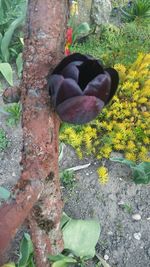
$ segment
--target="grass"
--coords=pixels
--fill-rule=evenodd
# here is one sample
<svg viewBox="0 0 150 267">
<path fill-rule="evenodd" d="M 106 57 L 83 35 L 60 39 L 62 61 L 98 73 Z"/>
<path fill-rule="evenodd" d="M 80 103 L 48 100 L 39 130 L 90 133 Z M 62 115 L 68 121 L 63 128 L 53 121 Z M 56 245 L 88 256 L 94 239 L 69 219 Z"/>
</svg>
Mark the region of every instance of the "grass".
<svg viewBox="0 0 150 267">
<path fill-rule="evenodd" d="M 145 25 L 136 23 L 135 21 L 131 23 L 126 23 L 121 25 L 123 26 L 118 27 L 112 24 L 108 24 L 107 26 L 103 26 L 100 33 L 96 35 L 91 35 L 86 41 L 82 43 L 78 43 L 73 47 L 73 51 L 91 55 L 96 58 L 101 59 L 106 66 L 112 66 L 118 63 L 128 65 L 132 64 L 136 59 L 139 52 L 148 53 L 150 50 L 149 42 L 150 38 L 150 28 L 149 24 Z"/>
<path fill-rule="evenodd" d="M 6 134 L 3 128 L 0 128 L 0 152 L 5 150 L 8 146 L 9 142 L 6 136 Z"/>
<path fill-rule="evenodd" d="M 60 179 L 65 188 L 71 189 L 72 188 L 73 188 L 75 181 L 74 177 L 74 173 L 73 171 L 65 170 L 64 171 L 60 173 Z"/>
<path fill-rule="evenodd" d="M 8 112 L 8 116 L 7 121 L 8 126 L 13 127 L 11 126 L 16 126 L 18 123 L 20 119 L 21 115 L 21 108 L 20 104 L 16 103 L 15 103 L 13 104 L 12 104 L 5 108 L 6 112 Z"/>
</svg>

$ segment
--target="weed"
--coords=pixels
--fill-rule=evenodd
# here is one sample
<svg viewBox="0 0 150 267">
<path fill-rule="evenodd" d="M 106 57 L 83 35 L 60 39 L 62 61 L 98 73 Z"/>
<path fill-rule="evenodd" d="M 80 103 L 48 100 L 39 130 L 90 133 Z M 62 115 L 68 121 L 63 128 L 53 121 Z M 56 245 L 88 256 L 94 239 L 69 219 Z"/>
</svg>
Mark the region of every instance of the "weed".
<svg viewBox="0 0 150 267">
<path fill-rule="evenodd" d="M 132 214 L 133 210 L 132 206 L 129 204 L 126 204 L 122 205 L 122 207 L 124 210 L 125 211 L 130 214 Z"/>
<path fill-rule="evenodd" d="M 9 143 L 8 139 L 7 139 L 5 131 L 1 128 L 0 129 L 0 151 L 2 151 L 6 149 Z"/>
<path fill-rule="evenodd" d="M 6 109 L 5 107 L 6 112 L 8 112 L 7 124 L 10 126 L 16 126 L 18 123 L 20 119 L 21 113 L 21 105 L 17 103 L 16 103 L 9 105 Z"/>
<path fill-rule="evenodd" d="M 74 173 L 73 171 L 65 170 L 64 171 L 60 173 L 60 178 L 63 185 L 67 188 L 72 188 L 74 185 L 75 181 L 74 177 Z"/>
</svg>

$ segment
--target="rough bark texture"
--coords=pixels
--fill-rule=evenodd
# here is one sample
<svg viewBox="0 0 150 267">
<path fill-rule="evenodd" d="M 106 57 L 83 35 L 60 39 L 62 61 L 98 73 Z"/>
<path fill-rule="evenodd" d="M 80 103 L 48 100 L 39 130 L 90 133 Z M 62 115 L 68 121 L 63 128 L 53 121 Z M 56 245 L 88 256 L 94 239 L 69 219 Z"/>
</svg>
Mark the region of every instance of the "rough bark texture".
<svg viewBox="0 0 150 267">
<path fill-rule="evenodd" d="M 58 140 L 59 120 L 57 116 L 50 105 L 50 99 L 46 85 L 47 84 L 46 77 L 53 69 L 63 56 L 68 4 L 68 0 L 30 0 L 28 12 L 28 33 L 25 39 L 24 60 L 23 83 L 21 89 L 22 114 L 23 140 L 23 147 L 21 164 L 23 169 L 20 179 L 15 189 L 17 194 L 16 199 L 6 204 L 0 209 L 0 213 L 4 215 L 0 219 L 0 258 L 3 263 L 3 253 L 19 227 L 30 212 L 29 221 L 33 240 L 35 247 L 36 267 L 49 266 L 46 257 L 48 253 L 54 254 L 59 252 L 63 247 L 62 237 L 60 232 L 59 225 L 62 208 L 62 204 L 60 190 L 58 175 Z"/>
</svg>

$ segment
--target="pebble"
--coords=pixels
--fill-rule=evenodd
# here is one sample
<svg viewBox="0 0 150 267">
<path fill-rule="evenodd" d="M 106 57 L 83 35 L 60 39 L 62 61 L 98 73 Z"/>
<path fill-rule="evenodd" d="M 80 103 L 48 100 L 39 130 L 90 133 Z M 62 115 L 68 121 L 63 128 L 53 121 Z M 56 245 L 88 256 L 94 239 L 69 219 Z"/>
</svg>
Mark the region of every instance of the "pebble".
<svg viewBox="0 0 150 267">
<path fill-rule="evenodd" d="M 149 222 L 150 218 L 150 217 L 148 217 L 147 219 Z"/>
<path fill-rule="evenodd" d="M 12 175 L 14 178 L 16 176 L 15 172 L 13 172 Z"/>
<path fill-rule="evenodd" d="M 126 203 L 122 200 L 118 202 L 119 207 L 120 206 L 125 204 Z"/>
<path fill-rule="evenodd" d="M 106 260 L 106 262 L 109 258 L 109 257 L 106 253 L 104 256 L 104 260 Z"/>
<path fill-rule="evenodd" d="M 136 240 L 140 240 L 141 238 L 141 233 L 139 231 L 138 233 L 134 233 L 134 235 L 133 235 Z"/>
<path fill-rule="evenodd" d="M 139 214 L 133 214 L 132 217 L 133 220 L 137 221 L 141 220 L 141 215 Z"/>
</svg>

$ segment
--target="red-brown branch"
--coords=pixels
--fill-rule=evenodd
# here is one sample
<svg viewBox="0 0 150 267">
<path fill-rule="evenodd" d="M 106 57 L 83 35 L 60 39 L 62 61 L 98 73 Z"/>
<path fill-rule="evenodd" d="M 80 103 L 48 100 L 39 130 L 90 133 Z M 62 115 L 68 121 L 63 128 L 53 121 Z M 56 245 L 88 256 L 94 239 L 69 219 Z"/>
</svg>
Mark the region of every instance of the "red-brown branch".
<svg viewBox="0 0 150 267">
<path fill-rule="evenodd" d="M 63 247 L 62 237 L 59 226 L 62 205 L 58 175 L 58 141 L 59 119 L 51 107 L 49 95 L 46 86 L 47 83 L 46 78 L 63 56 L 67 16 L 68 4 L 68 0 L 29 0 L 28 21 L 27 25 L 28 31 L 25 39 L 24 58 L 23 82 L 21 86 L 22 118 L 23 135 L 22 168 L 23 168 L 20 179 L 15 189 L 18 194 L 15 201 L 5 204 L 0 210 L 1 217 L 0 218 L 0 240 L 1 262 L 3 262 L 3 253 L 6 249 L 10 241 L 26 217 L 30 212 L 29 220 L 32 236 L 35 247 L 36 267 L 50 266 L 47 260 L 47 253 L 58 253 Z"/>
</svg>

